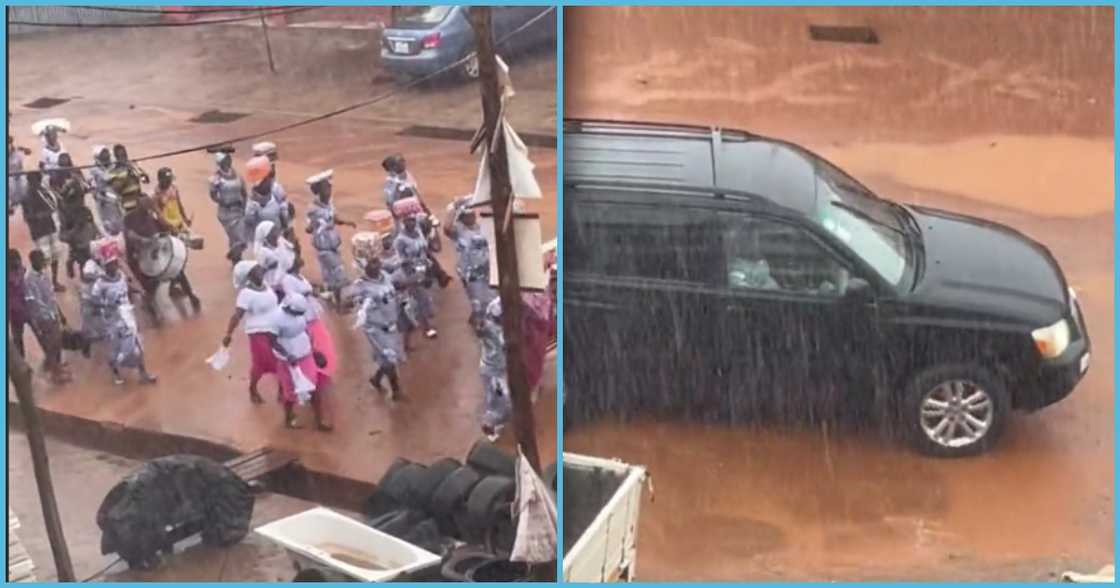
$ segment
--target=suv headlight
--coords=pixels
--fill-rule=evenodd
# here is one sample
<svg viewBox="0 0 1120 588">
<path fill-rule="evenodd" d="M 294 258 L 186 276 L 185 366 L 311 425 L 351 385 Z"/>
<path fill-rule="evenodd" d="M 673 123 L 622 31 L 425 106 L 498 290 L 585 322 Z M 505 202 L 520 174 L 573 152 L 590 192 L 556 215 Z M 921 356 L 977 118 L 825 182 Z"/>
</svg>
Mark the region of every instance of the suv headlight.
<svg viewBox="0 0 1120 588">
<path fill-rule="evenodd" d="M 1068 322 L 1064 319 L 1060 319 L 1059 321 L 1049 326 L 1032 331 L 1032 337 L 1041 356 L 1046 359 L 1051 359 L 1060 356 L 1067 348 L 1070 342 L 1070 331 Z"/>
</svg>

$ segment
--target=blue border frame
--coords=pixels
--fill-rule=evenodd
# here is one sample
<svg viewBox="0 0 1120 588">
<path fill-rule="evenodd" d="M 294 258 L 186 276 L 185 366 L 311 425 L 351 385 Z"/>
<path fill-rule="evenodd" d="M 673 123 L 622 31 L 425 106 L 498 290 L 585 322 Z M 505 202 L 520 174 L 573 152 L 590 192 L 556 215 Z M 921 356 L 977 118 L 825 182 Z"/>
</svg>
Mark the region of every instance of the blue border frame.
<svg viewBox="0 0 1120 588">
<path fill-rule="evenodd" d="M 1110 6 L 1114 8 L 1114 139 L 1120 132 L 1120 102 L 1116 95 L 1116 81 L 1120 76 L 1120 50 L 1116 43 L 1120 21 L 1120 13 L 1115 2 L 1077 2 L 1065 0 L 1021 0 L 1005 2 L 989 0 L 958 1 L 950 0 L 937 1 L 841 0 L 806 0 L 785 2 L 709 0 L 701 2 L 691 1 L 650 0 L 635 2 L 572 0 L 522 0 L 515 3 L 521 5 L 554 5 L 558 6 L 556 77 L 557 83 L 556 114 L 557 136 L 557 245 L 559 274 L 557 320 L 558 325 L 556 383 L 556 407 L 558 420 L 556 428 L 557 458 L 561 458 L 563 451 L 563 365 L 564 339 L 562 335 L 564 290 L 563 219 L 563 196 L 564 30 L 564 7 L 606 5 L 691 6 Z M 301 2 L 282 0 L 275 5 L 312 5 L 353 6 L 390 5 L 386 2 L 335 1 L 305 0 Z M 563 482 L 563 467 L 558 469 L 558 510 L 562 517 L 564 501 Z M 1114 202 L 1114 262 L 1120 255 L 1120 245 L 1115 239 L 1120 229 L 1120 217 L 1116 212 Z M 221 5 L 260 5 L 252 0 L 227 0 Z M 1114 161 L 1114 190 L 1120 178 L 1120 155 Z M 217 3 L 198 0 L 181 0 L 180 5 L 208 5 Z M 5 80 L 2 96 L 7 97 L 7 59 L 0 67 Z M 26 0 L 14 0 L 4 5 L 36 5 L 45 3 Z M 1114 399 L 1114 429 L 1120 429 L 1120 412 Z M 562 557 L 557 557 L 557 576 L 562 582 L 563 572 Z M 1114 510 L 1114 540 L 1120 529 L 1120 522 Z M 1120 281 L 1114 283 L 1114 302 L 1120 298 Z M 485 0 L 475 3 L 479 5 L 513 4 Z M 134 5 L 159 5 L 151 0 L 138 0 Z M 563 545 L 563 524 L 558 530 L 559 546 Z M 1113 491 L 1114 505 L 1117 486 L 1114 465 Z M 1120 551 L 1114 543 L 1114 559 L 1120 559 Z M 0 231 L 7 243 L 7 223 Z M 0 442 L 7 456 L 6 435 Z M 1120 322 L 1120 317 L 1114 317 L 1114 334 Z M 418 2 L 404 1 L 394 5 L 414 5 Z M 111 3 L 96 0 L 90 5 L 106 5 Z M 0 32 L 0 39 L 6 40 L 6 28 Z M 6 417 L 7 409 L 6 402 L 0 410 Z M 696 583 L 681 583 L 680 586 L 705 585 Z M 6 292 L 0 294 L 6 308 Z M 6 483 L 0 494 L 6 499 Z M 1119 376 L 1114 372 L 1114 391 Z M 1113 366 L 1118 355 L 1114 348 Z M 2 344 L 6 352 L 7 338 Z M 1114 437 L 1114 463 L 1116 458 Z"/>
</svg>

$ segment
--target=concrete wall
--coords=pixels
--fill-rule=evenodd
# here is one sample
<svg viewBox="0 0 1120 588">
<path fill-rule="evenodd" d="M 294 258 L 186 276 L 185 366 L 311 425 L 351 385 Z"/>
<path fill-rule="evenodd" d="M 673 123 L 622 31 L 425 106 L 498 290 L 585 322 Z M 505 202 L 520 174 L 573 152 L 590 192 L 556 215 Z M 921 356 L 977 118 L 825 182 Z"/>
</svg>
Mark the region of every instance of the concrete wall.
<svg viewBox="0 0 1120 588">
<path fill-rule="evenodd" d="M 120 23 L 141 23 L 158 21 L 160 17 L 143 14 L 109 11 L 61 6 L 8 6 L 7 11 L 7 20 L 51 24 L 97 24 Z M 66 30 L 61 28 L 15 25 L 9 25 L 7 34 L 11 35 Z M 135 6 L 113 5 L 109 8 L 127 8 L 153 10 L 153 6 Z"/>
</svg>

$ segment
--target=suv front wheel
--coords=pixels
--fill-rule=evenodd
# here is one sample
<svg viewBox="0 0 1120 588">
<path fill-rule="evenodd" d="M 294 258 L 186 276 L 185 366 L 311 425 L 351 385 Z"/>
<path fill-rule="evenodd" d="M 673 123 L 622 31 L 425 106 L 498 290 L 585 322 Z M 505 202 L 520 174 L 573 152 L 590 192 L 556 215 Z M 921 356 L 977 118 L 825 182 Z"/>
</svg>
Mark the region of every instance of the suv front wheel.
<svg viewBox="0 0 1120 588">
<path fill-rule="evenodd" d="M 916 376 L 907 390 L 902 413 L 903 423 L 911 440 L 921 452 L 940 457 L 961 457 L 979 454 L 993 446 L 1003 432 L 1010 412 L 1010 402 L 1008 393 L 1001 380 L 977 365 L 945 365 L 926 369 Z"/>
</svg>

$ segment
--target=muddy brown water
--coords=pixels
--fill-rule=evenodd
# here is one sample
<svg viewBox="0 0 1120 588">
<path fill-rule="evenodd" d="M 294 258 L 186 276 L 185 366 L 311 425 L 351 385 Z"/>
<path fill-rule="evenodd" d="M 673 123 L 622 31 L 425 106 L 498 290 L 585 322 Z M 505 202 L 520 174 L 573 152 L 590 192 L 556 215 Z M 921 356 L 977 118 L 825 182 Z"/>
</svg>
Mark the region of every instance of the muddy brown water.
<svg viewBox="0 0 1120 588">
<path fill-rule="evenodd" d="M 648 581 L 819 580 L 1048 580 L 1069 567 L 1092 571 L 1113 560 L 1113 220 L 1112 8 L 740 8 L 568 8 L 565 13 L 565 116 L 710 124 L 750 130 L 795 141 L 831 159 L 885 197 L 984 217 L 1016 228 L 1051 248 L 1081 299 L 1095 348 L 1093 367 L 1069 399 L 1035 414 L 1016 414 L 999 447 L 978 458 L 946 461 L 922 457 L 871 427 L 818 429 L 765 426 L 730 428 L 643 420 L 627 424 L 599 423 L 566 432 L 564 449 L 648 465 L 656 498 L 642 505 L 637 578 Z M 809 24 L 872 25 L 881 38 L 879 45 L 811 42 Z"/>
<path fill-rule="evenodd" d="M 375 560 L 373 555 L 365 552 L 360 553 L 355 551 L 349 547 L 328 542 L 316 546 L 316 548 L 325 552 L 332 558 L 346 564 L 369 570 L 384 570 L 390 568 L 387 564 Z"/>
</svg>

